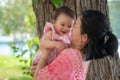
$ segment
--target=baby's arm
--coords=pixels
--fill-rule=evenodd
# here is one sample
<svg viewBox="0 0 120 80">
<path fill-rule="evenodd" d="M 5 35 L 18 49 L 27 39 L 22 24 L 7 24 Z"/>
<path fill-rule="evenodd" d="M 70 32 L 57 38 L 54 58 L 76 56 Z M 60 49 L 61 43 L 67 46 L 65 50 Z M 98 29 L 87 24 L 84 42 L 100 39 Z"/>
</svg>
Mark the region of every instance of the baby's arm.
<svg viewBox="0 0 120 80">
<path fill-rule="evenodd" d="M 31 68 L 31 72 L 34 74 L 34 72 L 38 63 L 41 58 L 41 56 L 42 52 L 43 54 L 48 53 L 52 50 L 50 49 L 56 48 L 58 50 L 58 54 L 61 50 L 65 49 L 65 47 L 64 43 L 63 43 L 59 41 L 53 41 L 52 38 L 52 32 L 50 31 L 48 32 L 42 36 L 41 41 L 41 45 L 40 43 L 39 49 L 34 59 L 33 60 Z M 44 63 L 44 65 L 45 65 L 45 64 Z M 47 64 L 46 63 L 46 65 L 47 65 Z M 40 53 L 41 53 L 41 54 L 40 54 Z"/>
<path fill-rule="evenodd" d="M 41 42 L 40 47 L 43 48 L 47 49 L 51 49 L 55 48 L 59 50 L 59 51 L 65 48 L 65 44 L 63 42 L 59 41 L 52 40 L 52 31 L 50 31 L 45 34 L 43 36 L 41 40 Z"/>
<path fill-rule="evenodd" d="M 47 33 L 42 36 L 41 41 L 40 48 L 44 48 L 48 49 L 49 47 L 49 49 L 54 48 L 54 45 L 52 43 L 52 31 L 48 31 Z"/>
</svg>

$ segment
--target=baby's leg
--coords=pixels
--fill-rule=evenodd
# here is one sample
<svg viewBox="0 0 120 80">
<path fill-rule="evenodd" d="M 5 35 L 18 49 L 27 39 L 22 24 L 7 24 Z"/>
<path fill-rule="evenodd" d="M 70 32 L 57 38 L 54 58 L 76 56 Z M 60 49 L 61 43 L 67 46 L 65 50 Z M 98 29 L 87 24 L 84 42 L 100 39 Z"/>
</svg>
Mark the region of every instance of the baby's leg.
<svg viewBox="0 0 120 80">
<path fill-rule="evenodd" d="M 40 59 L 41 57 L 41 51 L 38 51 L 34 58 L 33 59 L 31 69 L 31 71 L 34 75 L 34 72 Z"/>
</svg>

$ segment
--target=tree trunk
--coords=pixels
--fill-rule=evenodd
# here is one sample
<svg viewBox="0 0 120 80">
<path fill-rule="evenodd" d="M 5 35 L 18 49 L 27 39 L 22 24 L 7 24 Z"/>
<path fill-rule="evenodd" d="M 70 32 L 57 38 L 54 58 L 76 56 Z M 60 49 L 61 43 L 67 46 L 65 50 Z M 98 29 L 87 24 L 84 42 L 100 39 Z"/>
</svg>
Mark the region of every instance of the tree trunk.
<svg viewBox="0 0 120 80">
<path fill-rule="evenodd" d="M 39 37 L 40 38 L 43 32 L 43 28 L 46 21 L 50 21 L 51 20 L 53 16 L 53 12 L 54 12 L 56 8 L 55 7 L 51 2 L 50 0 L 32 0 L 33 5 L 33 9 L 35 13 L 37 21 L 37 29 Z M 64 0 L 64 4 L 62 5 L 65 5 L 69 7 L 74 10 L 74 11 L 76 15 L 77 18 L 80 14 L 82 12 L 89 9 L 98 10 L 102 12 L 109 18 L 108 13 L 108 9 L 107 0 Z"/>
</svg>

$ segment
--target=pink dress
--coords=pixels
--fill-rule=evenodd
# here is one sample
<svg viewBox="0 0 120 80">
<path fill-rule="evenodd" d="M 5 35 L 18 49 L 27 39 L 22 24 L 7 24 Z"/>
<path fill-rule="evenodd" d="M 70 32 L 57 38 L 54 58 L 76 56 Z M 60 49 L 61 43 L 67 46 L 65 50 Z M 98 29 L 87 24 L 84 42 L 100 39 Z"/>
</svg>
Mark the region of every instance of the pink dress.
<svg viewBox="0 0 120 80">
<path fill-rule="evenodd" d="M 84 73 L 83 63 L 81 54 L 80 53 L 80 52 L 75 49 L 69 48 L 71 49 L 67 49 L 63 50 L 53 62 L 44 68 L 40 70 L 39 71 L 37 77 L 37 79 L 35 80 L 85 80 L 85 76 L 86 76 Z"/>
<path fill-rule="evenodd" d="M 43 33 L 45 34 L 49 31 L 51 30 L 52 32 L 52 40 L 63 41 L 61 42 L 65 43 L 66 47 L 68 47 L 70 45 L 71 41 L 70 42 L 71 33 L 68 34 L 63 36 L 58 35 L 55 30 L 53 24 L 52 24 L 48 22 L 47 22 L 44 27 Z M 48 58 L 48 59 L 47 63 L 50 64 L 58 55 L 58 53 L 56 49 L 53 49 L 50 54 Z M 43 52 L 39 51 L 38 52 L 35 56 L 33 60 L 32 65 L 37 64 L 40 59 L 42 53 Z"/>
</svg>

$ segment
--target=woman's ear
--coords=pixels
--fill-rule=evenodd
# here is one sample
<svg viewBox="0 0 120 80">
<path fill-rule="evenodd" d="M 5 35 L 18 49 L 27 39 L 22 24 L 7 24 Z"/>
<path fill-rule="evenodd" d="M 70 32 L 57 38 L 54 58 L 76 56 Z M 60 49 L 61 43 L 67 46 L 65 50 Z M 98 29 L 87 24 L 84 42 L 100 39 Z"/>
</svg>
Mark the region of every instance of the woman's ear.
<svg viewBox="0 0 120 80">
<path fill-rule="evenodd" d="M 88 35 L 86 34 L 82 34 L 81 37 L 81 44 L 80 49 L 81 49 L 85 46 L 88 41 Z"/>
<path fill-rule="evenodd" d="M 87 40 L 88 42 L 88 35 L 87 34 L 83 34 L 82 37 L 82 41 L 86 42 Z"/>
</svg>

